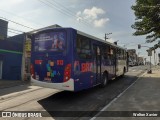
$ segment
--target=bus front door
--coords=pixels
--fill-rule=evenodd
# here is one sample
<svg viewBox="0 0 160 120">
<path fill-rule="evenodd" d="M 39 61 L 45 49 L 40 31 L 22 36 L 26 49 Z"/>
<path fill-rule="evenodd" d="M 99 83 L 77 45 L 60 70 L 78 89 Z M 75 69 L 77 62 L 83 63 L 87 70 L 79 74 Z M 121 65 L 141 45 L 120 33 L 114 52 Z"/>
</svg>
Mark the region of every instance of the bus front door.
<svg viewBox="0 0 160 120">
<path fill-rule="evenodd" d="M 101 82 L 101 51 L 100 46 L 94 45 L 93 47 L 95 55 L 94 53 L 95 56 L 94 59 L 96 70 L 95 69 L 96 75 L 96 79 L 95 84 L 97 84 Z"/>
</svg>

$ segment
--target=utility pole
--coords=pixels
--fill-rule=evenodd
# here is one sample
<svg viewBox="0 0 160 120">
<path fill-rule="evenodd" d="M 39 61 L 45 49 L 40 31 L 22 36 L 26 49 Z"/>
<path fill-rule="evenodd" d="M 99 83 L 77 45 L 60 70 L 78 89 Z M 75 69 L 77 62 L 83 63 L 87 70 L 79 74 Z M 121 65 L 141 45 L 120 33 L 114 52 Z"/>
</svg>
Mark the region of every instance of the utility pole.
<svg viewBox="0 0 160 120">
<path fill-rule="evenodd" d="M 156 66 L 156 62 L 155 59 L 156 61 L 155 57 L 156 51 L 154 49 L 154 63 Z"/>
<path fill-rule="evenodd" d="M 147 52 L 148 52 L 148 56 L 150 56 L 150 71 L 149 69 L 147 73 L 151 74 L 152 72 L 151 65 L 152 63 L 151 62 L 152 50 L 149 49 Z"/>
<path fill-rule="evenodd" d="M 146 65 L 146 58 L 144 58 L 144 65 Z"/>
<path fill-rule="evenodd" d="M 147 46 L 141 46 L 139 43 L 138 45 L 138 49 L 141 49 L 141 47 L 146 47 L 150 49 L 146 50 L 148 52 L 148 56 L 150 56 L 150 71 L 149 69 L 147 73 L 150 74 L 152 73 L 151 64 L 151 60 L 152 52 L 152 48 L 151 48 Z"/>
<path fill-rule="evenodd" d="M 160 63 L 160 52 L 158 55 L 158 63 Z"/>
<path fill-rule="evenodd" d="M 138 52 L 137 57 L 137 63 L 139 66 L 140 59 L 139 61 L 139 56 L 140 52 Z"/>
<path fill-rule="evenodd" d="M 105 35 L 105 41 L 108 39 L 107 36 L 106 32 Z"/>
<path fill-rule="evenodd" d="M 113 34 L 111 33 L 105 33 L 105 42 L 108 38 L 109 40 L 108 35 Z"/>
</svg>

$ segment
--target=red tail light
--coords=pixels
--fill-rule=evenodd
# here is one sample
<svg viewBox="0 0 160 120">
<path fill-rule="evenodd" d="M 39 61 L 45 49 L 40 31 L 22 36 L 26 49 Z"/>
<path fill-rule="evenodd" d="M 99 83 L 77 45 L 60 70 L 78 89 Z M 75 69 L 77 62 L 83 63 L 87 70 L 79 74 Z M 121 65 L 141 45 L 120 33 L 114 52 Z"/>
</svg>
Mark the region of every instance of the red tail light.
<svg viewBox="0 0 160 120">
<path fill-rule="evenodd" d="M 64 82 L 68 81 L 70 79 L 71 75 L 71 64 L 67 64 L 65 67 L 64 74 Z"/>
<path fill-rule="evenodd" d="M 34 67 L 32 63 L 30 66 L 30 72 L 32 77 L 35 78 L 34 71 Z"/>
</svg>

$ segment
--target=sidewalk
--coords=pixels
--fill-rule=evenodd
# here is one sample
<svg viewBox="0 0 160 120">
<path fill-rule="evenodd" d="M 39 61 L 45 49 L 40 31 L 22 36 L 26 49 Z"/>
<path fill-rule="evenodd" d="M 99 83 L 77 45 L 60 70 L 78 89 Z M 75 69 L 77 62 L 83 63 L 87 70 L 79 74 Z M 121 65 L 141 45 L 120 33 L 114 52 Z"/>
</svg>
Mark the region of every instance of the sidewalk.
<svg viewBox="0 0 160 120">
<path fill-rule="evenodd" d="M 29 84 L 29 82 L 28 81 L 16 80 L 0 80 L 0 89 L 7 88 L 20 85 Z"/>
<path fill-rule="evenodd" d="M 152 111 L 150 112 L 156 111 L 160 111 L 160 69 L 156 68 L 155 68 L 153 69 L 152 70 L 152 74 L 148 74 L 146 73 L 141 76 L 131 87 L 119 96 L 112 101 L 112 103 L 104 108 L 103 111 L 137 111 L 138 114 L 141 111 Z M 134 120 L 160 120 L 160 118 L 156 117 L 120 117 L 116 117 L 112 116 L 114 117 L 110 117 L 104 118 L 106 117 L 98 117 L 93 119 L 100 120 L 106 120 L 104 119 L 111 120 L 129 120 L 127 119 Z M 102 112 L 100 115 L 97 116 L 102 116 L 102 113 L 104 114 L 106 112 Z M 160 112 L 159 113 L 160 115 Z"/>
<path fill-rule="evenodd" d="M 15 97 L 21 95 L 25 94 L 29 92 L 35 91 L 36 90 L 41 89 L 41 87 L 35 86 L 30 86 L 30 82 L 29 81 L 15 80 L 0 80 L 0 100 L 1 102 L 7 100 L 9 98 Z"/>
</svg>

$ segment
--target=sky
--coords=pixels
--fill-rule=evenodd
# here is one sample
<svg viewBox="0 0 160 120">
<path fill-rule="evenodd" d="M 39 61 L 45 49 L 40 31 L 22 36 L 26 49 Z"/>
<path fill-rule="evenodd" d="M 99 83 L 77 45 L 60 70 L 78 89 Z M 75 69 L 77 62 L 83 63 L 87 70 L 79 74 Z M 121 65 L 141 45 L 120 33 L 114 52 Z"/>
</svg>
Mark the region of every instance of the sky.
<svg viewBox="0 0 160 120">
<path fill-rule="evenodd" d="M 10 28 L 8 31 L 8 36 L 12 36 L 24 32 L 33 31 L 31 30 L 41 28 L 52 25 L 57 24 L 64 27 L 72 27 L 76 29 L 84 32 L 91 35 L 95 36 L 104 40 L 105 34 L 112 33 L 112 34 L 106 36 L 110 39 L 106 39 L 110 42 L 118 41 L 118 45 L 124 47 L 128 49 L 136 49 L 138 55 L 144 57 L 149 61 L 148 53 L 145 51 L 149 48 L 143 47 L 140 49 L 138 49 L 138 44 L 145 46 L 151 47 L 158 42 L 151 43 L 145 43 L 145 36 L 132 36 L 135 30 L 130 27 L 135 21 L 135 17 L 134 12 L 131 8 L 132 5 L 134 5 L 136 0 L 1 0 L 0 9 L 0 19 L 12 20 L 9 22 L 8 27 Z M 13 21 L 22 24 L 28 27 L 24 27 L 16 24 L 11 21 Z M 156 54 L 160 53 L 160 49 L 157 49 Z M 152 64 L 153 62 L 153 56 L 152 58 Z"/>
</svg>

